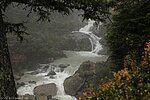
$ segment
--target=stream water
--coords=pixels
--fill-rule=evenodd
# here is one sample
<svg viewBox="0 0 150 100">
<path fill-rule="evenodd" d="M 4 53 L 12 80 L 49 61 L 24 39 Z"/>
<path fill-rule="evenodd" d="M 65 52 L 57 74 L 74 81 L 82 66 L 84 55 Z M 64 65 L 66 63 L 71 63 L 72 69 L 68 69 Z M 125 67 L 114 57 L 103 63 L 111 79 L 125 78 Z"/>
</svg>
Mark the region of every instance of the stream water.
<svg viewBox="0 0 150 100">
<path fill-rule="evenodd" d="M 93 34 L 92 31 L 92 30 L 94 26 L 95 21 L 89 20 L 87 25 L 79 30 L 80 31 L 73 31 L 74 35 L 76 32 L 80 32 L 82 34 L 88 35 L 92 46 L 91 51 L 64 51 L 67 57 L 65 58 L 58 59 L 56 60 L 52 63 L 48 64 L 49 68 L 44 72 L 41 72 L 35 75 L 28 74 L 32 72 L 26 72 L 23 77 L 18 81 L 23 82 L 27 85 L 18 88 L 17 92 L 19 95 L 32 94 L 33 94 L 33 90 L 36 86 L 49 83 L 55 83 L 58 89 L 57 95 L 53 98 L 57 98 L 59 100 L 76 100 L 76 98 L 65 94 L 64 89 L 63 83 L 66 78 L 72 75 L 77 71 L 79 67 L 82 62 L 87 61 L 89 60 L 94 62 L 101 61 L 106 61 L 107 57 L 106 55 L 98 55 L 98 53 L 102 48 L 101 44 L 99 42 L 100 38 Z M 69 64 L 69 66 L 62 71 L 57 67 L 55 67 L 61 64 Z M 44 76 L 48 74 L 51 69 L 53 69 L 56 73 L 57 74 L 53 76 L 53 78 L 48 77 L 50 76 Z M 29 83 L 29 81 L 30 81 L 35 81 L 36 83 L 37 84 Z M 39 69 L 36 70 L 40 70 L 40 67 Z M 43 66 L 45 66 L 44 64 Z"/>
</svg>

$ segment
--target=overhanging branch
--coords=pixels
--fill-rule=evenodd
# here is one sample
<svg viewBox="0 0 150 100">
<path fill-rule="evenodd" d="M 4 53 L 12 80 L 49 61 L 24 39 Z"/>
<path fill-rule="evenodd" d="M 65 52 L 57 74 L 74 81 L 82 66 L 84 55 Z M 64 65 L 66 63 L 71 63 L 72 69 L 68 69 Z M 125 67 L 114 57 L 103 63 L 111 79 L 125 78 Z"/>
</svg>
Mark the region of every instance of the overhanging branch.
<svg viewBox="0 0 150 100">
<path fill-rule="evenodd" d="M 26 34 L 24 35 L 28 35 L 30 34 L 26 32 L 26 28 L 27 29 L 24 25 L 24 23 L 11 23 L 5 22 L 5 26 L 6 28 L 5 32 L 8 33 L 15 33 L 17 36 L 17 40 L 22 42 L 23 40 L 23 35 Z"/>
</svg>

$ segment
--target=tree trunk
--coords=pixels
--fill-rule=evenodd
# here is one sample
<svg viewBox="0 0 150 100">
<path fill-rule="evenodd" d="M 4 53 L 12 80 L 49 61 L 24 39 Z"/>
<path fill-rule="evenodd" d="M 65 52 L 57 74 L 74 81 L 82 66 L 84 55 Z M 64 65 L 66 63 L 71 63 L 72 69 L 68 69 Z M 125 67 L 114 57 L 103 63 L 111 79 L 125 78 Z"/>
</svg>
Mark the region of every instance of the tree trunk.
<svg viewBox="0 0 150 100">
<path fill-rule="evenodd" d="M 3 21 L 3 17 L 1 9 L 0 10 L 0 100 L 8 100 L 12 99 L 10 100 L 16 99 L 17 96 L 16 91 L 15 83 L 13 75 L 12 68 L 10 60 L 8 47 L 6 34 L 5 31 L 5 26 Z"/>
</svg>

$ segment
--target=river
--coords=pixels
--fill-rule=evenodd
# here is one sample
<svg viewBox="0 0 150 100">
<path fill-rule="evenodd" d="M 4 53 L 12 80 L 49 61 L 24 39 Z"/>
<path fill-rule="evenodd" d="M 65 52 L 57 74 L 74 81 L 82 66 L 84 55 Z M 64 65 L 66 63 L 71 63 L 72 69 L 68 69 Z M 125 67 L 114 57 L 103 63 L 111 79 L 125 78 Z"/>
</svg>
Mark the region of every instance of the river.
<svg viewBox="0 0 150 100">
<path fill-rule="evenodd" d="M 65 58 L 58 59 L 56 60 L 52 63 L 48 64 L 49 67 L 46 72 L 41 72 L 35 75 L 28 74 L 32 72 L 26 72 L 19 81 L 20 82 L 24 82 L 26 85 L 19 88 L 18 88 L 17 92 L 19 95 L 32 94 L 33 94 L 33 90 L 36 86 L 49 83 L 55 83 L 58 89 L 57 95 L 53 98 L 57 98 L 59 100 L 76 100 L 76 98 L 65 94 L 64 89 L 63 83 L 66 78 L 74 74 L 78 69 L 81 63 L 82 63 L 89 60 L 94 62 L 101 61 L 106 61 L 108 57 L 107 55 L 98 55 L 98 53 L 102 48 L 101 44 L 99 42 L 100 38 L 95 35 L 92 33 L 92 29 L 94 26 L 95 21 L 89 20 L 86 26 L 82 28 L 78 31 L 74 31 L 71 33 L 75 33 L 78 32 L 82 34 L 88 35 L 92 46 L 91 51 L 64 51 L 67 57 Z M 63 72 L 61 71 L 59 71 L 58 67 L 53 67 L 61 64 L 68 64 L 70 65 L 66 68 L 65 68 Z M 53 78 L 48 77 L 50 76 L 44 76 L 47 75 L 52 68 L 56 73 Z M 29 81 L 34 81 L 37 83 L 35 84 L 29 83 Z M 36 70 L 40 70 L 40 67 L 39 69 Z"/>
</svg>

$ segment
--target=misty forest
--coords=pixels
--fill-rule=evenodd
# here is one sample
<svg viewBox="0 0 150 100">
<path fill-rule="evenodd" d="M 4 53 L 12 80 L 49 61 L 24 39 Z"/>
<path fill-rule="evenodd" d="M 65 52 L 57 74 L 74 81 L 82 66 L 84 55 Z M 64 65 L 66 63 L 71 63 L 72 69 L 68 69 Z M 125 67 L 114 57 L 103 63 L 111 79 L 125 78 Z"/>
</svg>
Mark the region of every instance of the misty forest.
<svg viewBox="0 0 150 100">
<path fill-rule="evenodd" d="M 0 100 L 150 100 L 150 0 L 0 0 Z"/>
</svg>

